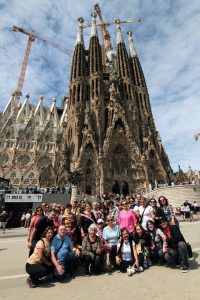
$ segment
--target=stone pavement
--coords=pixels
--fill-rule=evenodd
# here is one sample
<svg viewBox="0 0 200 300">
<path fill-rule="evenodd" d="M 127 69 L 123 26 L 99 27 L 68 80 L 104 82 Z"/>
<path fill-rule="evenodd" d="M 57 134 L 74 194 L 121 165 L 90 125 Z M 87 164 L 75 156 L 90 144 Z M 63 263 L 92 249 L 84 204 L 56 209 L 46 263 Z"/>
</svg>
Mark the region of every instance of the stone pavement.
<svg viewBox="0 0 200 300">
<path fill-rule="evenodd" d="M 10 230 L 4 234 L 0 233 L 0 299 L 12 300 L 53 299 L 59 298 L 62 299 L 69 298 L 78 300 L 82 300 L 90 298 L 93 300 L 105 299 L 110 300 L 120 300 L 124 299 L 129 300 L 134 298 L 144 300 L 148 299 L 175 300 L 175 299 L 196 300 L 200 300 L 200 288 L 199 284 L 200 272 L 200 221 L 191 223 L 181 222 L 181 229 L 186 239 L 192 244 L 194 252 L 194 257 L 190 261 L 191 271 L 185 274 L 181 273 L 179 269 L 173 269 L 162 267 L 154 266 L 146 270 L 142 273 L 128 277 L 127 275 L 116 272 L 112 275 L 103 274 L 105 275 L 86 277 L 79 275 L 73 280 L 61 283 L 44 283 L 35 289 L 29 289 L 25 282 L 27 277 L 24 268 L 28 253 L 25 234 L 27 233 L 27 229 L 22 228 Z"/>
</svg>

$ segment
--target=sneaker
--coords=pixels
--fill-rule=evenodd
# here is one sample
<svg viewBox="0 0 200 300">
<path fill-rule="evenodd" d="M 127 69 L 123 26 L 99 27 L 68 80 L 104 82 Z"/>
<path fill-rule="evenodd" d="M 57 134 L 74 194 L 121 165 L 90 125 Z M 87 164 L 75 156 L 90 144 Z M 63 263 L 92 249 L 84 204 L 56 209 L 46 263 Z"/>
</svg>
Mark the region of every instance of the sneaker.
<svg viewBox="0 0 200 300">
<path fill-rule="evenodd" d="M 189 272 L 190 269 L 188 265 L 184 265 L 181 269 L 182 274 L 183 273 L 185 273 Z"/>
<path fill-rule="evenodd" d="M 26 281 L 29 286 L 29 288 L 34 288 L 38 286 L 32 281 L 30 277 L 28 277 Z"/>
<path fill-rule="evenodd" d="M 147 265 L 150 266 L 152 266 L 152 263 L 150 259 L 147 260 Z"/>
<path fill-rule="evenodd" d="M 143 268 L 147 268 L 148 264 L 147 266 L 147 261 L 145 259 L 143 263 Z"/>
<path fill-rule="evenodd" d="M 130 266 L 127 268 L 127 272 L 128 276 L 131 276 L 136 273 L 136 270 Z"/>
</svg>

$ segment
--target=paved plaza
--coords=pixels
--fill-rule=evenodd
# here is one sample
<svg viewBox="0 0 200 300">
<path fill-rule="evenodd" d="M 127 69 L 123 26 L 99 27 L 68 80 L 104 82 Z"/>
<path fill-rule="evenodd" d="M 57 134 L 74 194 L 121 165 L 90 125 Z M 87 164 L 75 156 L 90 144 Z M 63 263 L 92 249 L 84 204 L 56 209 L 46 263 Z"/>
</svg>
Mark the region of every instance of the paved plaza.
<svg viewBox="0 0 200 300">
<path fill-rule="evenodd" d="M 14 229 L 10 230 L 5 234 L 0 233 L 0 299 L 12 300 L 35 299 L 68 299 L 75 299 L 79 300 L 90 299 L 94 300 L 99 299 L 121 299 L 169 299 L 200 299 L 200 286 L 199 282 L 200 278 L 200 221 L 192 223 L 187 223 L 181 222 L 181 229 L 187 241 L 191 242 L 194 252 L 194 257 L 190 261 L 191 271 L 185 274 L 181 273 L 179 269 L 171 269 L 164 267 L 154 266 L 142 273 L 128 277 L 127 275 L 116 272 L 111 275 L 103 274 L 105 275 L 86 277 L 79 275 L 73 280 L 61 283 L 52 283 L 44 282 L 41 286 L 34 289 L 30 289 L 25 282 L 27 277 L 24 268 L 28 253 L 26 245 L 26 237 L 27 229 Z"/>
</svg>

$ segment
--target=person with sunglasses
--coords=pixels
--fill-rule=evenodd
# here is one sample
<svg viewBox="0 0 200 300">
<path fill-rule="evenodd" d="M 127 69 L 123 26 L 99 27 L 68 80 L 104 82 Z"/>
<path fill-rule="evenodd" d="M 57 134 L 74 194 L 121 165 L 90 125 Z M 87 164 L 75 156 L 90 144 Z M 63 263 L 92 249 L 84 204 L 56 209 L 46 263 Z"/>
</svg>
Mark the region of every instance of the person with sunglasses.
<svg viewBox="0 0 200 300">
<path fill-rule="evenodd" d="M 104 249 L 107 249 L 106 258 L 106 266 L 109 271 L 110 271 L 114 268 L 115 264 L 115 258 L 117 251 L 117 243 L 120 236 L 120 230 L 119 226 L 115 223 L 114 218 L 112 215 L 108 215 L 106 220 L 107 226 L 103 229 L 103 233 Z"/>
<path fill-rule="evenodd" d="M 149 201 L 149 203 L 153 210 L 153 217 L 156 227 L 159 227 L 160 225 L 160 220 L 165 218 L 165 214 L 161 207 L 159 207 L 157 206 L 157 202 L 155 198 L 151 198 Z"/>
<path fill-rule="evenodd" d="M 27 241 L 29 242 L 31 234 L 35 226 L 39 219 L 43 216 L 43 212 L 42 207 L 37 207 L 36 210 L 36 214 L 32 217 L 29 228 L 28 233 Z"/>
<path fill-rule="evenodd" d="M 178 226 L 170 224 L 166 218 L 160 220 L 160 225 L 162 230 L 166 237 L 166 241 L 168 246 L 164 254 L 165 259 L 167 263 L 167 266 L 174 266 L 180 264 L 181 266 L 181 270 L 184 274 L 190 270 L 189 266 L 187 249 L 187 245 L 185 240 Z"/>
<path fill-rule="evenodd" d="M 123 200 L 122 203 L 122 209 L 119 213 L 118 223 L 120 228 L 120 229 L 125 228 L 127 229 L 130 235 L 132 235 L 134 231 L 135 223 L 136 225 L 137 221 L 136 217 L 134 213 L 131 209 L 129 209 L 127 201 Z"/>
</svg>

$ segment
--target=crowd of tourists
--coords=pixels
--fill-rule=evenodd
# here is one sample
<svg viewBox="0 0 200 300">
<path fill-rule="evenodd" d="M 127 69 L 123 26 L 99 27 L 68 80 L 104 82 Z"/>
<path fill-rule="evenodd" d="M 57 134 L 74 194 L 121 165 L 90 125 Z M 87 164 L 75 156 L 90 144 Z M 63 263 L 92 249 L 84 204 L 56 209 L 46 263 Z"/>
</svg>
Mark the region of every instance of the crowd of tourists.
<svg viewBox="0 0 200 300">
<path fill-rule="evenodd" d="M 167 267 L 178 266 L 184 273 L 189 271 L 187 244 L 180 230 L 173 208 L 164 196 L 159 197 L 158 202 L 153 198 L 148 201 L 139 193 L 134 197 L 127 197 L 123 199 L 100 200 L 92 203 L 87 200 L 75 201 L 65 207 L 55 203 L 50 205 L 44 203 L 36 209 L 35 213 L 31 219 L 28 231 L 28 237 L 29 257 L 26 264 L 26 271 L 29 275 L 27 282 L 30 287 L 36 287 L 44 277 L 49 278 L 49 280 L 58 281 L 68 278 L 74 278 L 78 268 L 81 266 L 85 276 L 89 276 L 106 272 L 109 274 L 117 270 L 125 272 L 130 276 L 138 272 L 142 272 L 154 264 L 163 265 Z"/>
</svg>

